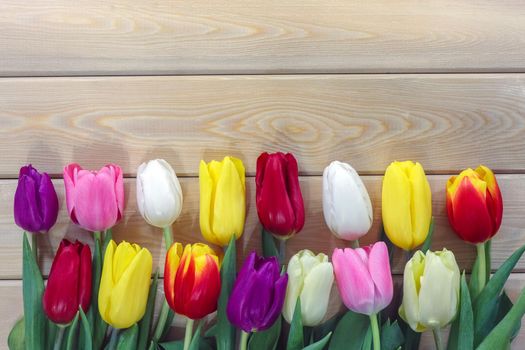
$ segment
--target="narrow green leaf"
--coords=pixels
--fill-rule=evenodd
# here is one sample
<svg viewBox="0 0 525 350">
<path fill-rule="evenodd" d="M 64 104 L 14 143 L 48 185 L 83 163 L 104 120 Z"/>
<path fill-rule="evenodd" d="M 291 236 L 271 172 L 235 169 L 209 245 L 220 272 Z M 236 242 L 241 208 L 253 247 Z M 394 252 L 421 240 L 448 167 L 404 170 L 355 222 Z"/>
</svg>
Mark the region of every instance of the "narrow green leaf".
<svg viewBox="0 0 525 350">
<path fill-rule="evenodd" d="M 305 347 L 303 350 L 322 350 L 328 343 L 332 334 L 332 332 L 329 332 L 325 337 L 318 341 Z"/>
<path fill-rule="evenodd" d="M 235 237 L 233 234 L 224 257 L 221 268 L 221 292 L 219 297 L 217 315 L 217 331 L 216 335 L 217 347 L 218 350 L 230 350 L 234 348 L 235 344 L 235 328 L 228 320 L 226 312 L 228 300 L 236 277 L 236 254 Z"/>
<path fill-rule="evenodd" d="M 278 317 L 275 323 L 268 329 L 264 331 L 258 332 L 253 333 L 249 339 L 248 348 L 250 350 L 271 350 L 276 349 L 278 341 L 280 336 L 282 323 L 282 318 Z"/>
<path fill-rule="evenodd" d="M 344 316 L 341 314 L 336 314 L 336 315 L 329 319 L 323 323 L 313 328 L 313 338 L 316 343 L 318 341 L 325 337 L 328 333 L 333 333 L 338 323 L 341 319 Z"/>
<path fill-rule="evenodd" d="M 53 350 L 54 344 L 58 329 L 58 326 L 52 322 L 48 319 L 46 323 L 46 349 L 51 350 Z"/>
<path fill-rule="evenodd" d="M 518 324 L 525 313 L 525 287 L 521 292 L 516 303 L 507 314 L 488 335 L 477 348 L 477 350 L 482 350 L 505 349 L 509 343 L 513 332 L 517 324 Z"/>
<path fill-rule="evenodd" d="M 89 336 L 92 332 L 90 328 L 90 326 L 86 316 L 84 312 L 80 307 L 79 310 L 80 318 L 81 322 L 80 333 L 84 335 L 83 338 L 83 345 L 82 349 L 87 350 L 92 350 L 93 348 L 92 340 Z"/>
<path fill-rule="evenodd" d="M 118 350 L 135 350 L 137 347 L 138 333 L 139 335 L 139 328 L 137 324 L 135 324 L 128 328 L 121 332 L 120 332 L 116 348 Z"/>
<path fill-rule="evenodd" d="M 164 324 L 164 329 L 163 331 L 160 340 L 165 339 L 165 338 L 169 332 L 172 326 L 173 320 L 175 316 L 175 315 L 174 311 L 170 308 L 168 311 L 168 314 L 165 325 Z"/>
<path fill-rule="evenodd" d="M 43 350 L 46 343 L 46 337 L 45 333 L 47 320 L 43 312 L 42 305 L 42 298 L 44 287 L 43 279 L 36 261 L 33 254 L 26 234 L 24 232 L 23 239 L 23 287 L 24 317 L 25 327 L 24 334 L 32 335 L 25 338 L 25 343 L 27 348 L 33 350 Z"/>
<path fill-rule="evenodd" d="M 434 228 L 434 217 L 432 217 L 426 239 L 425 240 L 421 248 L 421 250 L 424 254 L 425 253 L 431 248 L 433 236 Z"/>
<path fill-rule="evenodd" d="M 66 342 L 66 350 L 70 350 L 77 349 L 77 335 L 78 321 L 80 316 L 78 311 L 72 322 L 68 328 L 68 330 Z"/>
<path fill-rule="evenodd" d="M 476 300 L 476 299 L 479 295 L 481 291 L 479 289 L 479 272 L 480 266 L 479 257 L 476 253 L 476 258 L 472 268 L 471 275 L 469 281 L 469 293 L 472 300 Z"/>
<path fill-rule="evenodd" d="M 372 330 L 369 326 L 365 335 L 361 349 L 364 350 L 372 350 L 373 340 Z"/>
<path fill-rule="evenodd" d="M 154 275 L 149 291 L 145 313 L 138 325 L 139 331 L 137 346 L 137 350 L 147 350 L 148 342 L 151 331 L 151 326 L 153 318 L 153 314 L 155 305 L 155 301 L 157 292 L 158 278 L 158 269 Z"/>
<path fill-rule="evenodd" d="M 287 350 L 301 350 L 304 346 L 303 329 L 300 298 L 297 298 L 297 301 L 295 305 L 294 311 L 289 333 L 287 345 Z"/>
<path fill-rule="evenodd" d="M 177 341 L 166 342 L 162 343 L 159 344 L 162 349 L 167 350 L 183 350 L 184 344 L 185 343 L 181 340 L 177 340 Z"/>
<path fill-rule="evenodd" d="M 262 246 L 263 256 L 265 257 L 269 257 L 274 256 L 278 258 L 279 258 L 279 253 L 273 237 L 270 233 L 268 233 L 263 227 L 261 232 L 262 238 Z"/>
<path fill-rule="evenodd" d="M 9 334 L 8 339 L 8 346 L 10 350 L 25 350 L 24 338 L 25 328 L 24 319 L 23 317 L 17 321 Z"/>
<path fill-rule="evenodd" d="M 495 273 L 475 300 L 473 309 L 474 313 L 474 337 L 475 345 L 479 344 L 487 336 L 491 330 L 495 319 L 497 315 L 498 307 L 499 295 L 502 291 L 503 287 L 514 267 L 522 255 L 525 251 L 525 244 L 512 254 L 501 266 Z"/>
<path fill-rule="evenodd" d="M 503 292 L 500 298 L 498 310 L 498 314 L 496 320 L 496 324 L 500 322 L 507 314 L 513 306 L 513 304 L 506 292 Z M 515 338 L 518 334 L 521 327 L 521 322 L 518 322 L 515 328 L 511 334 L 511 340 Z"/>
<path fill-rule="evenodd" d="M 201 337 L 202 327 L 204 322 L 200 321 L 198 326 L 192 338 L 189 346 L 189 350 L 198 350 L 200 349 Z"/>
<path fill-rule="evenodd" d="M 391 324 L 388 320 L 380 329 L 381 343 L 381 350 L 394 350 L 403 345 L 404 343 L 404 336 L 402 331 L 397 321 L 392 322 Z"/>
<path fill-rule="evenodd" d="M 459 334 L 457 343 L 458 349 L 465 350 L 469 350 L 473 349 L 474 345 L 474 319 L 471 300 L 470 295 L 465 276 L 465 273 L 463 273 L 461 278 L 460 293 L 460 299 L 459 322 Z"/>
<path fill-rule="evenodd" d="M 205 333 L 205 337 L 215 337 L 217 333 L 217 326 L 218 325 L 214 324 L 212 326 L 208 328 L 208 329 Z"/>
<path fill-rule="evenodd" d="M 329 350 L 337 350 L 341 349 L 350 350 L 361 350 L 364 340 L 370 324 L 370 320 L 368 316 L 352 312 L 353 311 L 348 311 L 341 319 L 337 325 L 333 334 L 332 335 L 329 346 Z"/>
</svg>

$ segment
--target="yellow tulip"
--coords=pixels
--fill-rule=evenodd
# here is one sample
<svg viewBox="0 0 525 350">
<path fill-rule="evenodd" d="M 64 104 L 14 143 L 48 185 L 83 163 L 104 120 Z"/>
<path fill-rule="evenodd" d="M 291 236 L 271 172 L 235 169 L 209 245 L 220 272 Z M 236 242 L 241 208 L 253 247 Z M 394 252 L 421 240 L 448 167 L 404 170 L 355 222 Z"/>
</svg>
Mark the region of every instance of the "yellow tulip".
<svg viewBox="0 0 525 350">
<path fill-rule="evenodd" d="M 213 161 L 207 164 L 201 160 L 199 172 L 200 194 L 200 225 L 201 231 L 204 237 L 208 242 L 223 246 L 227 246 L 233 234 L 237 240 L 242 234 L 244 226 L 246 206 L 245 205 L 245 170 L 242 161 L 236 158 L 227 156 L 221 162 Z"/>
<path fill-rule="evenodd" d="M 152 268 L 152 255 L 147 249 L 143 248 L 136 244 L 131 244 L 124 241 L 117 246 L 115 242 L 111 240 L 107 247 L 104 260 L 99 291 L 98 302 L 99 311 L 103 320 L 115 328 L 127 328 L 131 326 L 141 319 L 145 312 L 150 284 Z"/>
<path fill-rule="evenodd" d="M 423 169 L 419 163 L 410 161 L 398 162 L 397 161 L 390 164 L 386 170 L 383 181 L 382 194 L 382 214 L 384 229 L 389 239 L 397 246 L 406 250 L 411 250 L 420 245 L 425 241 L 429 230 L 432 216 L 431 190 Z"/>
</svg>

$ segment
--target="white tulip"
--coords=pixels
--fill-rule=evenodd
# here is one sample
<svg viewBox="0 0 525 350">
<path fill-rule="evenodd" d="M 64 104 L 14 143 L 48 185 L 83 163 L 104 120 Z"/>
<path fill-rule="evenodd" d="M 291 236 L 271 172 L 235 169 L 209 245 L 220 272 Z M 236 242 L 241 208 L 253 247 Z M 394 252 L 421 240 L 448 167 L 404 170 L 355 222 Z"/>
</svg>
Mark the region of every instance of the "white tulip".
<svg viewBox="0 0 525 350">
<path fill-rule="evenodd" d="M 290 259 L 287 269 L 288 277 L 288 281 L 285 300 L 282 314 L 289 324 L 292 320 L 295 307 L 298 298 L 300 298 L 301 304 L 301 308 L 302 322 L 304 326 L 315 326 L 321 323 L 326 314 L 331 290 L 334 279 L 333 268 L 326 255 L 321 253 L 316 256 L 310 250 L 301 250 Z"/>
<path fill-rule="evenodd" d="M 141 164 L 137 171 L 137 179 L 136 183 L 138 208 L 144 219 L 151 225 L 161 228 L 170 227 L 179 216 L 182 210 L 183 198 L 181 187 L 174 170 L 164 159 L 156 159 L 145 163 Z"/>
<path fill-rule="evenodd" d="M 349 164 L 337 161 L 333 161 L 329 166 L 324 169 L 323 178 L 323 210 L 325 221 L 327 225 L 335 236 L 342 239 L 349 240 L 356 240 L 366 234 L 372 225 L 373 219 L 372 205 L 366 188 L 358 174 Z"/>
</svg>

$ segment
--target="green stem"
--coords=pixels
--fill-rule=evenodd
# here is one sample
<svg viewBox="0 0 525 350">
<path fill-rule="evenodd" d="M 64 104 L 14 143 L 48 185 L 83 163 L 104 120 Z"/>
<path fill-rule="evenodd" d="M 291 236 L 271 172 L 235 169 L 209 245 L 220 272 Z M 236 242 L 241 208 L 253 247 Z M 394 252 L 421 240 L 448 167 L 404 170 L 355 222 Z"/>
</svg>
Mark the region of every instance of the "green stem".
<svg viewBox="0 0 525 350">
<path fill-rule="evenodd" d="M 172 229 L 171 225 L 167 227 L 164 227 L 163 229 L 163 233 L 165 242 L 166 250 L 167 252 L 173 243 L 173 236 Z"/>
<path fill-rule="evenodd" d="M 485 286 L 486 282 L 486 259 L 485 244 L 483 243 L 478 243 L 480 244 L 476 244 L 477 254 L 478 260 L 479 258 L 478 275 L 478 279 L 479 289 L 477 289 L 481 292 Z"/>
<path fill-rule="evenodd" d="M 59 325 L 58 328 L 58 333 L 55 340 L 54 346 L 54 350 L 58 350 L 61 348 L 65 331 L 66 326 Z"/>
<path fill-rule="evenodd" d="M 379 350 L 381 349 L 380 344 L 380 335 L 377 314 L 374 314 L 370 315 L 370 320 L 372 332 L 373 342 L 373 349 L 375 350 Z"/>
<path fill-rule="evenodd" d="M 152 339 L 155 343 L 159 343 L 158 342 L 162 336 L 168 316 L 169 312 L 169 306 L 166 300 L 167 299 L 164 299 L 157 323 L 154 334 Z"/>
<path fill-rule="evenodd" d="M 183 349 L 186 350 L 188 350 L 192 340 L 193 329 L 194 321 L 193 319 L 187 318 L 186 325 L 184 341 L 184 345 Z"/>
<path fill-rule="evenodd" d="M 94 240 L 98 241 L 101 245 L 102 241 L 101 243 L 101 231 L 95 231 L 93 232 L 94 238 Z"/>
<path fill-rule="evenodd" d="M 111 335 L 110 340 L 108 346 L 108 350 L 115 350 L 116 348 L 118 337 L 119 330 L 116 328 L 111 328 Z"/>
<path fill-rule="evenodd" d="M 352 248 L 358 248 L 360 247 L 359 242 L 359 240 L 357 239 L 355 240 L 353 240 L 352 243 Z"/>
<path fill-rule="evenodd" d="M 285 265 L 286 253 L 286 239 L 282 239 L 278 238 L 277 240 L 279 241 L 279 259 L 282 267 L 283 266 Z"/>
<path fill-rule="evenodd" d="M 239 350 L 245 350 L 247 349 L 247 345 L 248 341 L 249 333 L 244 331 L 241 331 L 241 335 L 239 347 Z"/>
<path fill-rule="evenodd" d="M 440 328 L 438 327 L 432 329 L 436 348 L 437 350 L 441 350 L 445 348 L 443 348 L 443 343 L 441 335 Z"/>
<path fill-rule="evenodd" d="M 36 263 L 38 266 L 38 237 L 37 239 L 38 234 L 34 233 L 31 234 L 32 240 L 32 245 L 31 243 L 32 248 L 32 252 Z"/>
</svg>

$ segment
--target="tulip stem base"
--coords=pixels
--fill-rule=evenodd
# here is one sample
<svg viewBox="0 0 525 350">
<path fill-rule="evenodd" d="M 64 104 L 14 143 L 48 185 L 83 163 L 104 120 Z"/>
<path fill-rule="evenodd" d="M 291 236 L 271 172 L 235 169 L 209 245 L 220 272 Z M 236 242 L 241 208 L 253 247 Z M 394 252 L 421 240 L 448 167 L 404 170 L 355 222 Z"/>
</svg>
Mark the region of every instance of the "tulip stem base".
<svg viewBox="0 0 525 350">
<path fill-rule="evenodd" d="M 442 340 L 440 328 L 435 328 L 431 331 L 433 331 L 433 334 L 436 347 L 437 350 L 443 350 L 443 342 Z"/>
<path fill-rule="evenodd" d="M 34 233 L 32 235 L 31 233 L 32 241 L 32 245 L 31 243 L 32 251 L 36 264 L 38 265 L 38 234 Z"/>
<path fill-rule="evenodd" d="M 249 333 L 244 331 L 241 331 L 241 335 L 239 347 L 240 350 L 245 350 L 247 349 L 247 345 L 248 341 Z"/>
<path fill-rule="evenodd" d="M 478 271 L 478 281 L 479 287 L 478 291 L 481 292 L 485 286 L 486 282 L 486 258 L 485 243 L 478 243 L 480 244 L 476 244 L 477 253 L 477 257 L 479 262 Z"/>
<path fill-rule="evenodd" d="M 185 331 L 184 344 L 184 350 L 188 350 L 190 346 L 192 339 L 193 332 L 194 320 L 190 318 L 187 318 Z"/>
<path fill-rule="evenodd" d="M 108 346 L 108 350 L 115 350 L 116 348 L 118 337 L 119 329 L 111 327 L 111 333 L 110 340 Z"/>
<path fill-rule="evenodd" d="M 380 342 L 380 335 L 378 319 L 377 314 L 373 313 L 375 314 L 370 315 L 370 320 L 372 333 L 373 341 L 373 349 L 375 350 L 379 350 L 381 349 Z"/>
<path fill-rule="evenodd" d="M 65 331 L 66 327 L 61 325 L 59 325 L 58 328 L 58 332 L 55 339 L 54 348 L 52 349 L 57 350 L 61 349 Z"/>
<path fill-rule="evenodd" d="M 359 242 L 359 240 L 357 239 L 355 240 L 353 240 L 352 243 L 352 248 L 354 248 L 355 249 L 360 247 Z"/>
<path fill-rule="evenodd" d="M 163 232 L 165 243 L 166 251 L 168 251 L 173 243 L 173 234 L 171 225 L 163 228 Z"/>
</svg>

